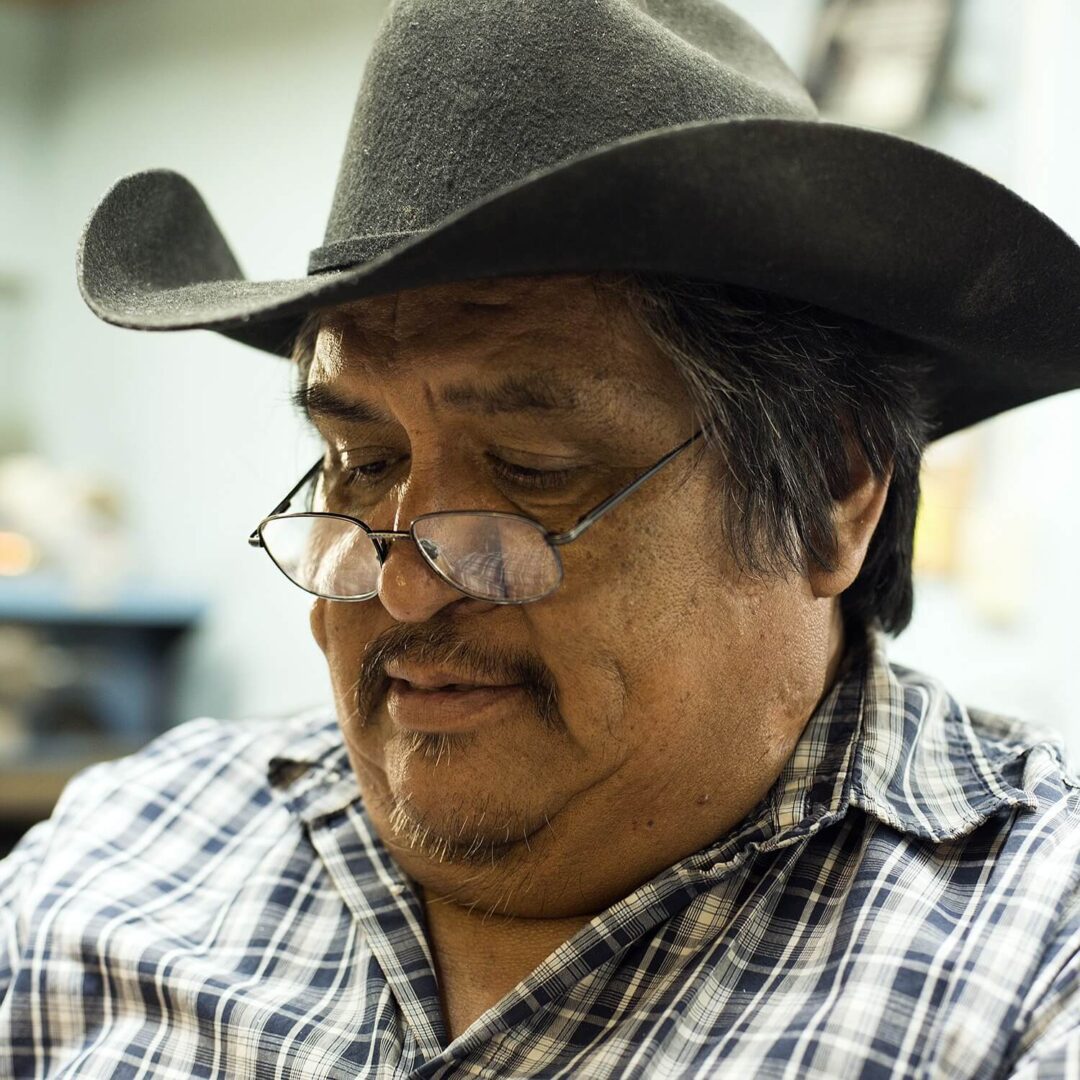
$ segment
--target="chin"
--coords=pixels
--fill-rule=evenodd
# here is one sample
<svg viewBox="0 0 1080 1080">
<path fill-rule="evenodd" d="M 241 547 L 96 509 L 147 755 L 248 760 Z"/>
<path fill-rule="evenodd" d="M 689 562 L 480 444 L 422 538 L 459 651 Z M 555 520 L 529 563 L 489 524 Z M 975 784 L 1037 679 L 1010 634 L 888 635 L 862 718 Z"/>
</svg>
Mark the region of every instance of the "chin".
<svg viewBox="0 0 1080 1080">
<path fill-rule="evenodd" d="M 412 795 L 395 797 L 385 816 L 384 826 L 392 839 L 395 855 L 425 864 L 435 862 L 451 865 L 496 867 L 504 864 L 519 852 L 531 853 L 534 836 L 547 826 L 547 816 L 542 814 L 537 819 L 522 813 L 521 809 L 509 803 L 498 803 L 493 797 L 477 793 L 469 800 L 448 802 L 445 790 L 435 796 L 435 807 L 429 807 L 426 799 Z"/>
<path fill-rule="evenodd" d="M 488 737 L 484 732 L 460 733 L 454 738 L 409 732 L 394 732 L 379 752 L 368 756 L 364 801 L 380 835 L 394 853 L 419 865 L 430 862 L 497 865 L 519 850 L 523 858 L 533 858 L 532 851 L 552 829 L 552 822 L 574 796 L 590 784 L 591 778 L 561 759 L 543 739 L 531 746 L 518 740 Z"/>
</svg>

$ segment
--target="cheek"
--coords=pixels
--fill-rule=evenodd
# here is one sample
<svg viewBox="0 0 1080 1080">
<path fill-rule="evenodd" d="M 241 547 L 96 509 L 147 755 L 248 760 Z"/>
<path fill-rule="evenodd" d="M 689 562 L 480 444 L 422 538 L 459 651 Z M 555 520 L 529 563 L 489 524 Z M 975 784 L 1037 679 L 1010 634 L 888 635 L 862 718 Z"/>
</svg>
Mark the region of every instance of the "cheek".
<svg viewBox="0 0 1080 1080">
<path fill-rule="evenodd" d="M 756 582 L 741 575 L 715 529 L 708 525 L 709 506 L 704 498 L 692 511 L 689 497 L 678 512 L 663 520 L 648 520 L 630 530 L 606 528 L 593 543 L 567 560 L 565 591 L 551 611 L 547 637 L 565 656 L 587 657 L 591 666 L 617 671 L 623 687 L 626 722 L 655 730 L 658 718 L 674 719 L 696 701 L 715 701 L 716 695 L 738 685 L 740 695 L 754 696 L 757 683 L 768 677 L 770 649 L 775 647 L 776 627 L 788 622 L 789 590 L 777 582 Z"/>
<path fill-rule="evenodd" d="M 328 655 L 327 649 L 328 641 L 326 629 L 326 624 L 329 604 L 326 600 L 316 599 L 313 603 L 309 615 L 309 625 L 313 637 L 323 654 Z"/>
<path fill-rule="evenodd" d="M 587 625 L 602 639 L 625 643 L 627 649 L 635 651 L 659 637 L 680 634 L 689 621 L 717 614 L 715 600 L 706 603 L 706 596 L 724 595 L 726 583 L 718 555 L 704 548 L 708 538 L 692 533 L 682 520 L 636 523 L 633 528 L 608 528 L 599 533 L 592 544 L 566 559 L 566 605 L 574 607 L 572 624 L 576 630 Z"/>
<path fill-rule="evenodd" d="M 717 566 L 708 566 L 702 553 L 682 537 L 660 526 L 645 526 L 631 532 L 610 528 L 597 537 L 596 542 L 564 556 L 566 573 L 562 589 L 536 607 L 534 626 L 539 640 L 551 651 L 546 659 L 557 672 L 566 691 L 578 690 L 599 708 L 602 695 L 610 706 L 616 693 L 622 699 L 621 708 L 629 714 L 655 708 L 666 691 L 699 666 L 702 655 L 713 651 L 716 627 L 729 624 L 722 601 L 726 591 L 718 585 Z"/>
<path fill-rule="evenodd" d="M 355 686 L 366 646 L 376 635 L 376 627 L 371 624 L 371 615 L 363 609 L 369 605 L 340 603 L 317 599 L 312 606 L 309 617 L 311 633 L 326 659 L 333 686 L 338 693 Z"/>
</svg>

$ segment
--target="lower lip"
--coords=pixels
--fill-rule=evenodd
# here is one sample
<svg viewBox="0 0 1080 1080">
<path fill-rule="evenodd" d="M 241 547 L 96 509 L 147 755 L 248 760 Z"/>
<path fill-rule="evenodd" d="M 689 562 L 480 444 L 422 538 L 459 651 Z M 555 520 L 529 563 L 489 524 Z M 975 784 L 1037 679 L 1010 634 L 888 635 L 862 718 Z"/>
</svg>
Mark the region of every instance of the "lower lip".
<svg viewBox="0 0 1080 1080">
<path fill-rule="evenodd" d="M 387 690 L 386 699 L 388 713 L 395 723 L 411 730 L 436 733 L 465 730 L 487 718 L 484 713 L 501 704 L 510 703 L 521 694 L 522 687 L 518 684 L 502 687 L 486 687 L 469 690 L 421 690 L 412 688 L 408 683 L 392 677 Z"/>
</svg>

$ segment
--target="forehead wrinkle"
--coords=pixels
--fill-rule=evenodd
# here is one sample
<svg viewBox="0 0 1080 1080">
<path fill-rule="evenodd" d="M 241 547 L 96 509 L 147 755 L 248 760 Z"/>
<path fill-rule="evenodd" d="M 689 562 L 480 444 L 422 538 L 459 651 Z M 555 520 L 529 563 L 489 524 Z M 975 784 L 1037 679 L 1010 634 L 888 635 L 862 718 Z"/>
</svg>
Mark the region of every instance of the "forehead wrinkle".
<svg viewBox="0 0 1080 1080">
<path fill-rule="evenodd" d="M 490 415 L 502 412 L 570 412 L 578 409 L 581 397 L 573 385 L 551 377 L 542 371 L 511 372 L 503 376 L 495 386 L 490 388 L 468 382 L 453 383 L 442 388 L 439 400 L 453 408 L 475 411 Z"/>
<path fill-rule="evenodd" d="M 600 438 L 621 441 L 647 431 L 651 417 L 658 412 L 656 398 L 645 394 L 631 381 L 623 379 L 605 380 L 594 377 L 579 389 L 559 379 L 553 385 L 572 394 L 577 408 L 563 409 L 529 408 L 526 400 L 524 409 L 515 408 L 522 402 L 515 396 L 521 392 L 529 393 L 537 387 L 529 372 L 510 373 L 495 387 L 462 383 L 443 388 L 477 397 L 475 407 L 461 410 L 464 415 L 490 417 L 496 414 L 509 415 L 550 430 L 553 418 L 563 418 Z M 296 392 L 295 403 L 312 424 L 323 418 L 360 430 L 395 426 L 401 421 L 377 400 L 365 395 L 363 383 L 357 379 L 327 380 L 317 377 Z M 430 411 L 435 411 L 435 392 L 427 379 L 418 391 Z M 507 381 L 510 385 L 508 399 L 488 408 L 488 397 L 505 388 Z"/>
<path fill-rule="evenodd" d="M 557 369 L 559 358 L 589 359 L 594 353 L 608 361 L 608 352 L 589 345 L 586 351 L 581 340 L 539 320 L 519 326 L 508 326 L 502 321 L 495 332 L 487 316 L 480 316 L 480 326 L 473 319 L 463 324 L 439 324 L 435 332 L 415 341 L 392 341 L 365 331 L 355 331 L 340 321 L 325 328 L 316 341 L 315 357 L 319 369 L 331 375 L 389 378 L 409 375 L 428 366 L 434 371 L 466 364 L 476 368 L 482 377 L 497 375 L 523 364 L 541 372 Z"/>
<path fill-rule="evenodd" d="M 631 427 L 671 405 L 669 380 L 653 378 L 664 366 L 611 309 L 602 306 L 601 318 L 593 317 L 591 333 L 548 305 L 515 305 L 510 297 L 469 293 L 465 298 L 434 293 L 413 306 L 417 333 L 402 336 L 396 295 L 344 306 L 331 312 L 326 340 L 318 342 L 316 381 L 341 384 L 341 389 L 362 400 L 366 383 L 419 375 L 415 393 L 430 411 L 438 406 L 438 375 L 461 377 L 462 383 L 446 384 L 441 394 L 447 405 L 473 403 L 479 416 L 510 410 L 484 399 L 498 375 L 516 377 L 523 384 L 509 389 L 536 418 L 544 418 L 542 387 L 524 385 L 535 372 L 559 374 L 562 366 L 586 392 L 574 394 L 578 417 L 610 428 L 615 417 L 624 417 Z M 471 375 L 479 387 L 466 389 L 464 385 Z M 372 304 L 378 304 L 381 317 L 372 318 Z M 647 351 L 650 372 L 640 370 Z M 484 302 L 503 301 L 489 308 Z"/>
<path fill-rule="evenodd" d="M 402 313 L 397 294 L 392 298 L 378 298 L 389 302 L 380 308 L 345 308 L 338 311 L 333 320 L 344 347 L 367 355 L 374 366 L 381 368 L 402 363 L 406 349 L 429 350 L 459 343 L 487 330 L 497 317 L 501 325 L 507 315 L 521 315 L 520 309 L 509 303 L 481 298 L 445 302 L 409 305 L 407 317 Z"/>
<path fill-rule="evenodd" d="M 480 279 L 362 299 L 325 311 L 324 324 L 334 335 L 342 353 L 380 373 L 392 366 L 405 366 L 407 348 L 444 350 L 467 343 L 474 336 L 491 332 L 508 342 L 523 337 L 557 337 L 558 324 L 574 309 L 594 319 L 595 297 L 587 287 L 592 277 L 578 274 L 540 277 Z M 568 334 L 568 341 L 577 342 L 577 334 Z"/>
<path fill-rule="evenodd" d="M 440 402 L 487 416 L 519 410 L 538 416 L 566 414 L 607 427 L 604 421 L 620 415 L 643 417 L 662 405 L 663 394 L 620 350 L 589 347 L 548 326 L 541 333 L 527 327 L 484 343 L 483 349 L 461 344 L 435 352 L 410 348 L 399 350 L 393 361 L 343 345 L 339 332 L 331 332 L 320 343 L 309 382 L 338 389 L 346 396 L 361 401 L 369 397 L 364 390 L 419 374 L 416 391 L 430 411 Z M 438 387 L 439 375 L 455 379 Z M 563 371 L 558 362 L 562 357 L 569 361 Z"/>
</svg>

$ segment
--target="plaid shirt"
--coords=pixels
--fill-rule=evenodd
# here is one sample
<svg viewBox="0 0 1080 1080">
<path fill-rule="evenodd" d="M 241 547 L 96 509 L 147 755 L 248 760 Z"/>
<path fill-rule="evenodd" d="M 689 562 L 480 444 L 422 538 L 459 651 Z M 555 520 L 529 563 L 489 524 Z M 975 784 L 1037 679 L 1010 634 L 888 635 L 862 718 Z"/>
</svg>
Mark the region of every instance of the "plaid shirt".
<svg viewBox="0 0 1080 1080">
<path fill-rule="evenodd" d="M 864 657 L 823 699 L 774 788 L 735 830 L 665 870 L 593 919 L 453 1042 L 447 1044 L 419 896 L 372 831 L 332 716 L 322 712 L 277 721 L 186 723 L 130 758 L 88 769 L 69 785 L 51 821 L 35 827 L 0 868 L 0 1076 L 31 1077 L 689 1077 L 1080 1077 L 1080 783 L 1067 773 L 1054 735 L 956 703 L 936 680 L 887 662 L 884 636 L 870 632 Z"/>
</svg>

